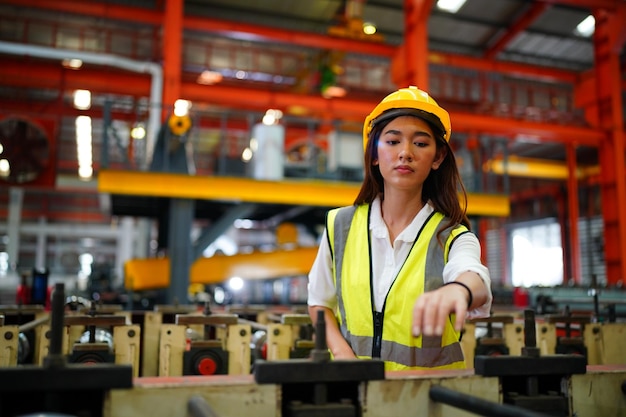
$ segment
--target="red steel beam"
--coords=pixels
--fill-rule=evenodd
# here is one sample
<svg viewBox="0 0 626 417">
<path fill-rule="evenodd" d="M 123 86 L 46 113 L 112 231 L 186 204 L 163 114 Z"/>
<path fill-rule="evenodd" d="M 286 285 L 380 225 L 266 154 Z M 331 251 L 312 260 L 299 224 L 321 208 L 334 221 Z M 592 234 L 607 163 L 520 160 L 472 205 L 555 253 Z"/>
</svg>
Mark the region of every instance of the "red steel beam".
<svg viewBox="0 0 626 417">
<path fill-rule="evenodd" d="M 2 0 L 2 4 L 8 4 L 26 8 L 34 8 L 53 11 L 90 16 L 94 16 L 100 18 L 124 21 L 133 21 L 137 23 L 149 24 L 159 26 L 163 24 L 163 12 L 160 10 L 156 11 L 145 8 L 131 7 L 121 5 L 95 1 L 71 0 L 60 0 L 52 2 L 48 0 Z"/>
<path fill-rule="evenodd" d="M 162 37 L 163 41 L 163 93 L 162 97 L 163 109 L 162 120 L 168 115 L 166 109 L 174 105 L 175 101 L 180 98 L 182 67 L 182 51 L 181 51 L 183 28 L 183 1 L 179 0 L 166 0 L 166 12 L 167 18 L 163 24 L 164 32 Z"/>
<path fill-rule="evenodd" d="M 548 7 L 548 3 L 534 3 L 524 14 L 516 20 L 510 28 L 506 31 L 504 35 L 500 37 L 495 44 L 488 48 L 483 55 L 484 58 L 490 60 L 494 59 L 497 54 L 506 48 L 507 45 L 520 33 L 526 30 L 526 28 L 536 20 Z"/>
<path fill-rule="evenodd" d="M 433 4 L 433 0 L 404 0 L 404 42 L 403 55 L 404 59 L 400 68 L 402 68 L 404 73 L 400 75 L 402 82 L 398 85 L 416 85 L 428 91 L 429 75 L 428 60 L 423 58 L 428 56 L 428 22 L 429 14 Z"/>
<path fill-rule="evenodd" d="M 584 127 L 568 126 L 504 118 L 460 112 L 451 112 L 452 132 L 459 131 L 467 132 L 476 131 L 487 133 L 506 135 L 510 137 L 515 138 L 521 135 L 537 138 L 537 142 L 551 142 L 567 144 L 571 143 L 576 145 L 593 146 L 598 146 L 601 141 L 605 139 L 606 135 L 601 131 Z"/>
<path fill-rule="evenodd" d="M 479 71 L 501 73 L 513 76 L 528 77 L 542 81 L 549 82 L 555 82 L 576 83 L 579 76 L 577 72 L 544 67 L 536 67 L 531 65 L 491 60 L 455 54 L 445 54 L 431 51 L 429 55 L 429 62 L 435 64 L 472 69 Z"/>
<path fill-rule="evenodd" d="M 149 95 L 151 80 L 149 74 L 143 74 L 104 69 L 102 67 L 77 70 L 66 70 L 59 64 L 52 64 L 48 62 L 25 62 L 17 60 L 3 59 L 0 69 L 0 78 L 2 84 L 15 87 L 36 88 L 48 88 L 58 90 L 62 84 L 67 90 L 80 89 L 87 89 L 97 93 L 110 93 L 145 97 Z"/>
<path fill-rule="evenodd" d="M 270 41 L 321 49 L 330 49 L 393 58 L 397 47 L 385 44 L 279 29 L 256 25 L 214 19 L 209 17 L 185 16 L 183 25 L 184 29 L 221 34 L 244 40 Z M 24 7 L 49 10 L 129 21 L 136 23 L 150 24 L 159 26 L 163 24 L 163 12 L 142 8 L 73 0 L 3 0 L 4 3 Z M 428 62 L 432 63 L 485 71 L 490 71 L 525 76 L 547 81 L 575 82 L 576 78 L 575 72 L 514 63 L 507 63 L 440 53 L 430 53 Z"/>
<path fill-rule="evenodd" d="M 221 106 L 254 109 L 265 109 L 275 107 L 287 110 L 295 104 L 308 109 L 314 113 L 336 118 L 362 121 L 376 103 L 371 101 L 345 98 L 329 100 L 317 95 L 310 95 L 218 85 L 206 86 L 191 82 L 184 82 L 181 86 L 181 97 L 197 102 L 206 102 Z M 54 65 L 23 66 L 12 60 L 0 66 L 0 78 L 9 85 L 18 86 L 58 89 L 62 79 L 67 89 L 84 88 L 94 91 L 141 96 L 148 96 L 150 88 L 149 76 L 142 74 L 119 73 L 112 74 L 105 70 L 96 69 L 73 71 L 59 69 Z M 582 145 L 595 146 L 604 138 L 604 132 L 588 128 L 522 121 L 460 112 L 454 112 L 452 118 L 454 131 L 477 131 L 515 136 L 519 134 L 534 136 L 543 140 Z"/>
<path fill-rule="evenodd" d="M 575 6 L 573 7 L 585 8 L 590 10 L 599 8 L 609 10 L 611 11 L 617 9 L 619 5 L 623 0 L 537 0 L 535 1 L 556 5 Z"/>
</svg>

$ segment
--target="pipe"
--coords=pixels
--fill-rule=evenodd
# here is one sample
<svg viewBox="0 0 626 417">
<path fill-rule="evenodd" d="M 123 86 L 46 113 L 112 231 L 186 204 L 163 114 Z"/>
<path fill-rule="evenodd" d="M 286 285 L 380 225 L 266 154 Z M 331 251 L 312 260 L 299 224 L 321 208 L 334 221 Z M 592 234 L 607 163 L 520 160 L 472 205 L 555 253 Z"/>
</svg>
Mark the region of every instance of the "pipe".
<svg viewBox="0 0 626 417">
<path fill-rule="evenodd" d="M 442 403 L 448 405 L 486 417 L 548 417 L 548 414 L 540 413 L 507 404 L 500 404 L 462 393 L 441 386 L 433 385 L 429 391 L 429 398 L 433 401 Z"/>
<path fill-rule="evenodd" d="M 150 74 L 152 78 L 150 91 L 147 145 L 147 155 L 151 156 L 156 138 L 156 136 L 161 124 L 161 104 L 163 89 L 163 71 L 160 65 L 152 62 L 138 61 L 110 54 L 103 54 L 81 51 L 53 48 L 41 46 L 0 41 L 0 53 L 61 60 L 75 58 L 79 59 L 87 63 L 114 67 L 133 72 Z M 150 161 L 146 161 L 147 167 Z"/>
<path fill-rule="evenodd" d="M 44 316 L 21 325 L 17 328 L 20 333 L 24 333 L 33 329 L 41 325 L 45 324 L 50 320 L 50 316 Z"/>
<path fill-rule="evenodd" d="M 41 225 L 38 223 L 21 223 L 19 231 L 22 236 L 39 236 L 40 234 L 45 236 L 68 237 L 75 238 L 86 237 L 106 239 L 114 240 L 120 238 L 121 231 L 109 225 L 91 225 L 88 231 L 76 227 L 76 225 L 67 223 L 54 224 L 48 223 Z M 0 222 L 0 233 L 7 233 L 10 227 L 7 223 Z"/>
<path fill-rule="evenodd" d="M 187 407 L 188 412 L 191 417 L 218 417 L 218 415 L 211 407 L 205 399 L 199 395 L 194 395 L 188 400 Z"/>
</svg>

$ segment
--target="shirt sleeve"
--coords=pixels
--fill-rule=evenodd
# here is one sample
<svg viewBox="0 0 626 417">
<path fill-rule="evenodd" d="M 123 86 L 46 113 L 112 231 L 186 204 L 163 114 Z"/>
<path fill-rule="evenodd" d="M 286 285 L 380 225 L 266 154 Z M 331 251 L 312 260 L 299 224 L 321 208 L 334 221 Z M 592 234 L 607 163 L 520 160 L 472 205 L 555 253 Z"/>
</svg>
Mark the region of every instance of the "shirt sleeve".
<svg viewBox="0 0 626 417">
<path fill-rule="evenodd" d="M 336 308 L 337 304 L 336 292 L 332 272 L 332 261 L 330 249 L 327 237 L 327 233 L 324 229 L 320 242 L 318 252 L 311 269 L 308 278 L 308 297 L 307 304 L 310 306 L 323 306 L 333 310 Z"/>
<path fill-rule="evenodd" d="M 489 317 L 493 298 L 491 291 L 491 280 L 489 270 L 481 261 L 481 248 L 477 237 L 472 233 L 464 233 L 457 238 L 452 245 L 448 257 L 448 263 L 444 266 L 443 277 L 444 283 L 454 281 L 462 272 L 471 271 L 477 273 L 481 278 L 485 284 L 488 290 L 488 299 L 483 305 L 468 312 L 467 319 Z"/>
</svg>

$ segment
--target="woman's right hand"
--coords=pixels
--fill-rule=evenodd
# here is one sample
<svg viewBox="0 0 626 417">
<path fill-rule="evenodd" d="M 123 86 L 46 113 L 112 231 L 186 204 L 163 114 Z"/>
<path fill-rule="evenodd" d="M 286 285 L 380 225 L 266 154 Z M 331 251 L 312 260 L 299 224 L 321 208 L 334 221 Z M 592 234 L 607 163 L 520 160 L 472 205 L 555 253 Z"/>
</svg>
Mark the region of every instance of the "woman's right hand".
<svg viewBox="0 0 626 417">
<path fill-rule="evenodd" d="M 331 309 L 321 306 L 309 306 L 308 311 L 314 326 L 317 318 L 317 311 L 321 310 L 324 311 L 324 315 L 326 326 L 326 343 L 334 359 L 339 359 L 343 360 L 356 359 L 356 356 L 342 334 L 339 328 L 336 317 Z"/>
</svg>

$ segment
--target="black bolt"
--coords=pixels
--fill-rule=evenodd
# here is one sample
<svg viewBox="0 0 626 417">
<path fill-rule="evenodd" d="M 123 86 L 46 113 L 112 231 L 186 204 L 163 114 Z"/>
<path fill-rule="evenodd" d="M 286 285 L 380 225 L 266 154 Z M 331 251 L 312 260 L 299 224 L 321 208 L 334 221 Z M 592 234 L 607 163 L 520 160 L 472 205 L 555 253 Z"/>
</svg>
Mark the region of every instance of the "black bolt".
<svg viewBox="0 0 626 417">
<path fill-rule="evenodd" d="M 131 328 L 128 332 L 128 337 L 132 338 L 135 337 L 135 331 L 132 329 Z"/>
<path fill-rule="evenodd" d="M 9 331 L 5 332 L 4 336 L 5 340 L 12 340 L 13 338 L 13 333 Z"/>
</svg>

